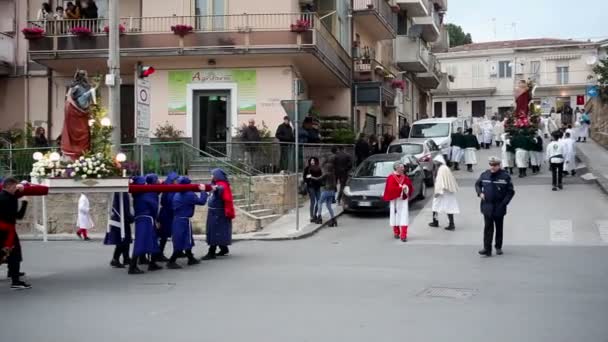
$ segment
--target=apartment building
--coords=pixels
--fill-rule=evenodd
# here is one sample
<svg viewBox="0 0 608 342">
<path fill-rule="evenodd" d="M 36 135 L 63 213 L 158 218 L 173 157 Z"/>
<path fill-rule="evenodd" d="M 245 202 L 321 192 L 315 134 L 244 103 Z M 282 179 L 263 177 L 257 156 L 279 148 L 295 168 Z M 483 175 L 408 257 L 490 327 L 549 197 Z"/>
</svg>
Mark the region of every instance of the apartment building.
<svg viewBox="0 0 608 342">
<path fill-rule="evenodd" d="M 503 114 L 515 105 L 513 91 L 518 81 L 524 79 L 533 79 L 538 84 L 534 100 L 546 114 L 553 108 L 559 112 L 566 105 L 583 108 L 587 101 L 586 87 L 595 83 L 592 70 L 598 59 L 598 43 L 556 39 L 525 39 L 520 40 L 472 44 L 452 48 L 446 53 L 440 53 L 436 55 L 441 64 L 443 71 L 449 74 L 450 83 L 447 79 L 438 89 L 433 91 L 433 114 L 439 117 L 468 116 L 491 116 L 495 113 Z"/>
<path fill-rule="evenodd" d="M 285 115 L 281 100 L 312 99 L 315 110 L 322 116 L 342 116 L 353 120 L 356 130 L 374 133 L 388 132 L 395 134 L 404 118 L 413 119 L 430 111 L 429 91 L 435 87 L 440 77 L 436 60 L 430 55 L 404 56 L 402 50 L 414 47 L 429 52 L 430 43 L 438 39 L 441 29 L 441 13 L 447 9 L 446 0 L 261 0 L 257 1 L 243 0 L 120 0 L 119 5 L 121 28 L 121 134 L 124 142 L 132 141 L 134 132 L 134 79 L 136 63 L 153 66 L 157 71 L 149 77 L 151 85 L 151 130 L 168 121 L 192 138 L 194 146 L 202 147 L 208 142 L 230 142 L 237 134 L 239 126 L 253 118 L 273 131 Z M 0 130 L 30 122 L 46 128 L 51 139 L 57 137 L 62 129 L 65 92 L 76 69 L 86 69 L 91 77 L 107 74 L 108 20 L 108 0 L 97 0 L 99 19 L 44 21 L 36 17 L 43 0 L 0 0 L 2 31 L 0 44 L 10 44 L 1 57 L 7 67 L 0 70 Z M 27 26 L 45 29 L 44 37 L 26 40 L 20 31 Z M 181 36 L 173 33 L 171 27 L 176 25 L 190 25 L 193 31 Z M 84 27 L 91 31 L 91 36 L 81 37 L 70 33 L 73 27 Z M 404 91 L 392 88 L 392 80 L 402 78 L 407 82 Z M 107 90 L 101 77 L 101 98 L 107 103 Z M 304 83 L 303 91 L 296 96 L 295 79 Z M 407 64 L 418 59 L 422 60 L 422 67 L 412 68 Z M 47 1 L 53 6 L 66 5 L 68 1 Z M 377 94 L 375 103 L 365 99 L 373 93 Z"/>
</svg>

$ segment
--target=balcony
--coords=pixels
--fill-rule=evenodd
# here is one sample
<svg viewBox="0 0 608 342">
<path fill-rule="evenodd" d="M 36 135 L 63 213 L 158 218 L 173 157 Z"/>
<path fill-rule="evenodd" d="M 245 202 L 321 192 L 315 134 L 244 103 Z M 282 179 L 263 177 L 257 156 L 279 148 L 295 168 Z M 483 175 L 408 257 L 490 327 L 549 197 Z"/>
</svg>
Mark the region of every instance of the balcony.
<svg viewBox="0 0 608 342">
<path fill-rule="evenodd" d="M 407 11 L 407 15 L 410 17 L 422 17 L 430 15 L 430 10 L 428 6 L 430 4 L 425 0 L 396 0 L 396 4 L 403 10 Z"/>
<path fill-rule="evenodd" d="M 366 31 L 368 31 L 375 40 L 383 40 L 396 38 L 397 17 L 386 0 L 354 0 L 353 5 L 353 14 L 356 25 Z"/>
<path fill-rule="evenodd" d="M 391 87 L 392 81 L 395 77 L 386 64 L 386 60 L 380 56 L 376 55 L 375 50 L 368 47 L 364 47 L 359 54 L 361 56 L 354 62 L 354 80 L 357 90 L 356 94 L 358 103 L 362 104 L 392 106 L 396 95 L 395 90 Z"/>
<path fill-rule="evenodd" d="M 431 43 L 437 41 L 440 35 L 441 19 L 438 13 L 435 11 L 432 3 L 428 3 L 431 9 L 431 13 L 429 15 L 420 17 L 413 17 L 413 23 L 414 27 L 409 30 L 415 30 L 415 26 L 418 26 L 422 37 L 426 41 Z"/>
<path fill-rule="evenodd" d="M 424 41 L 419 38 L 411 38 L 407 36 L 399 36 L 396 40 L 396 55 L 395 60 L 399 68 L 404 71 L 417 72 L 427 72 L 430 67 L 430 53 Z"/>
<path fill-rule="evenodd" d="M 448 9 L 448 0 L 433 0 L 434 3 L 438 6 L 440 10 L 445 11 L 449 10 Z"/>
<path fill-rule="evenodd" d="M 449 48 L 449 33 L 445 25 L 441 25 L 440 30 L 440 34 L 439 39 L 435 42 L 431 44 L 431 52 L 436 53 L 443 53 L 448 52 Z"/>
<path fill-rule="evenodd" d="M 12 73 L 12 67 L 14 67 L 15 59 L 14 61 L 15 45 L 15 38 L 9 35 L 2 33 L 0 35 L 0 75 L 4 76 L 8 75 Z"/>
<path fill-rule="evenodd" d="M 416 74 L 415 77 L 419 86 L 424 89 L 429 90 L 435 89 L 440 85 L 441 81 L 442 74 L 438 63 L 432 54 L 430 57 L 430 64 L 431 68 L 426 72 Z"/>
<path fill-rule="evenodd" d="M 312 73 L 311 82 L 330 82 L 335 85 L 350 86 L 351 80 L 351 58 L 336 39 L 325 27 L 315 13 L 298 13 L 294 14 L 255 14 L 208 16 L 133 17 L 120 19 L 124 31 L 120 38 L 122 68 L 132 68 L 137 61 L 143 58 L 154 58 L 168 60 L 168 67 L 174 67 L 178 60 L 188 63 L 201 62 L 201 57 L 218 58 L 222 56 L 244 60 L 248 58 L 259 60 L 269 56 L 289 58 L 304 74 Z M 29 41 L 29 54 L 31 59 L 52 69 L 71 70 L 77 63 L 80 67 L 105 70 L 105 62 L 108 52 L 108 36 L 103 30 L 108 24 L 107 19 L 85 20 L 65 20 L 53 22 L 29 21 L 29 27 L 40 27 L 46 29 L 45 37 Z M 170 27 L 178 24 L 193 26 L 193 31 L 182 37 L 173 33 Z M 93 33 L 88 37 L 79 37 L 69 33 L 72 27 L 86 27 Z M 309 25 L 299 32 L 293 32 L 291 26 L 299 20 L 307 21 Z"/>
</svg>

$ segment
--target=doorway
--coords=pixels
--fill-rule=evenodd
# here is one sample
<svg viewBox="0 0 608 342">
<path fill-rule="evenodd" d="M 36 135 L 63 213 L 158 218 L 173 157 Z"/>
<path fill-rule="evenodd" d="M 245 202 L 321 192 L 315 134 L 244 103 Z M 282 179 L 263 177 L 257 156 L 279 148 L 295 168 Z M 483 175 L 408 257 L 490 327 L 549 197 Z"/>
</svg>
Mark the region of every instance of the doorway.
<svg viewBox="0 0 608 342">
<path fill-rule="evenodd" d="M 135 89 L 134 85 L 124 84 L 120 86 L 121 95 L 120 96 L 121 103 L 120 104 L 120 110 L 121 116 L 120 120 L 121 134 L 121 143 L 134 143 L 135 141 L 134 134 L 135 136 Z"/>
<path fill-rule="evenodd" d="M 471 108 L 472 116 L 475 117 L 481 118 L 485 117 L 485 114 L 486 104 L 485 100 L 475 100 L 471 101 Z"/>
<path fill-rule="evenodd" d="M 212 151 L 216 150 L 226 155 L 227 149 L 227 135 L 229 131 L 228 115 L 227 112 L 230 107 L 230 91 L 195 91 L 193 98 L 194 103 L 193 114 L 193 142 L 195 146 L 204 151 Z"/>
<path fill-rule="evenodd" d="M 570 97 L 557 97 L 556 100 L 556 112 L 558 113 L 562 113 L 563 110 L 566 105 L 570 107 L 571 107 L 571 104 Z"/>
<path fill-rule="evenodd" d="M 457 117 L 458 115 L 458 102 L 456 101 L 447 101 L 446 104 L 446 117 Z"/>
</svg>

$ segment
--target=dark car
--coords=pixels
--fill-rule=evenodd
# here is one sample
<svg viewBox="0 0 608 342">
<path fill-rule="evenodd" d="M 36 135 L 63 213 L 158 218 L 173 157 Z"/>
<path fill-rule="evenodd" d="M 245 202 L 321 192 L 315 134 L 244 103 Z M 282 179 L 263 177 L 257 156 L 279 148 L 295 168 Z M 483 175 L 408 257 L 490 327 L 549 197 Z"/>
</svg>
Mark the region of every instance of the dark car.
<svg viewBox="0 0 608 342">
<path fill-rule="evenodd" d="M 344 190 L 343 204 L 345 211 L 388 211 L 389 207 L 389 203 L 382 200 L 386 181 L 389 174 L 393 172 L 393 166 L 396 161 L 402 161 L 405 165 L 406 169 L 406 173 L 412 181 L 414 188 L 414 194 L 410 197 L 410 201 L 418 199 L 424 199 L 426 192 L 425 174 L 423 169 L 414 156 L 408 155 L 404 156 L 398 153 L 373 155 L 362 162 L 362 163 L 356 170 Z"/>
</svg>

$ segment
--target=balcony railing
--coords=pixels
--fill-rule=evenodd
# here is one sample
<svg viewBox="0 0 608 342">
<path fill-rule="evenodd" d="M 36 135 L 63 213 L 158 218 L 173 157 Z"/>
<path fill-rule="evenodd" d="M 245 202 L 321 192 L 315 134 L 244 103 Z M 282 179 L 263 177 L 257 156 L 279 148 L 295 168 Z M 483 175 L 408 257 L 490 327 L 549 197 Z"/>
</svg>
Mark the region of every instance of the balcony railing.
<svg viewBox="0 0 608 342">
<path fill-rule="evenodd" d="M 353 0 L 353 11 L 357 12 L 364 11 L 372 11 L 376 13 L 382 20 L 385 24 L 389 26 L 392 32 L 396 32 L 397 28 L 397 16 L 392 10 L 387 0 Z"/>
<path fill-rule="evenodd" d="M 333 64 L 331 68 L 339 71 L 343 79 L 349 79 L 351 59 L 349 55 L 331 33 L 321 22 L 316 13 L 291 13 L 287 14 L 255 14 L 198 16 L 130 17 L 120 19 L 122 33 L 120 50 L 129 52 L 149 50 L 196 50 L 226 48 L 263 49 L 316 48 L 323 56 L 323 60 L 328 60 Z M 29 48 L 33 59 L 40 58 L 60 52 L 70 52 L 91 53 L 108 48 L 108 37 L 105 31 L 108 23 L 107 19 L 81 19 L 83 20 L 29 21 L 27 26 L 43 28 L 45 32 L 45 38 L 30 41 Z M 177 25 L 189 25 L 193 28 L 192 33 L 181 38 L 173 33 L 171 27 Z M 83 39 L 74 37 L 71 30 L 78 27 L 90 30 L 92 37 Z M 292 26 L 299 21 L 308 22 L 300 33 L 290 32 Z"/>
<path fill-rule="evenodd" d="M 398 36 L 396 43 L 397 47 L 396 52 L 396 62 L 402 70 L 417 72 L 424 72 L 429 71 L 431 59 L 431 54 L 422 38 L 411 38 L 407 36 Z"/>
</svg>

